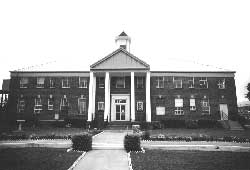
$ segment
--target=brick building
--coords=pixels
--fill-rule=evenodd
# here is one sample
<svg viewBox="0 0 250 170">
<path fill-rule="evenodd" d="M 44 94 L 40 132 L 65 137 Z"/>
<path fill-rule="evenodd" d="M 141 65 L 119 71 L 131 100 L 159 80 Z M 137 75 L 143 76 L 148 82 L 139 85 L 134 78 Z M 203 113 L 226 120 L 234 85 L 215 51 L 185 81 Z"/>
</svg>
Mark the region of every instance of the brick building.
<svg viewBox="0 0 250 170">
<path fill-rule="evenodd" d="M 237 112 L 237 103 L 235 81 L 234 76 L 235 72 L 231 71 L 203 71 L 199 70 L 195 71 L 170 71 L 167 67 L 162 71 L 151 71 L 150 65 L 130 53 L 130 37 L 123 32 L 116 38 L 116 42 L 119 48 L 113 52 L 90 66 L 90 71 L 11 71 L 9 107 L 11 114 L 15 115 L 16 119 L 26 119 L 31 116 L 36 115 L 39 120 L 47 121 L 62 120 L 66 117 L 91 121 L 98 117 L 109 122 L 120 121 L 128 122 L 141 121 L 145 121 L 150 122 L 165 119 L 189 119 L 194 120 L 203 119 L 222 120 L 234 117 Z"/>
</svg>

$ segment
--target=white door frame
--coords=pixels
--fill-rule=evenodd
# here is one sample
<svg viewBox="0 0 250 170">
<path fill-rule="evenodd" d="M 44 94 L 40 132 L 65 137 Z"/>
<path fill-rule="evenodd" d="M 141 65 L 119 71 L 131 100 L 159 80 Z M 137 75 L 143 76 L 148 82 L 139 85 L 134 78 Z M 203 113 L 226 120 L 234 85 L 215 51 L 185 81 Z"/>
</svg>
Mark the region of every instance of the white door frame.
<svg viewBox="0 0 250 170">
<path fill-rule="evenodd" d="M 111 96 L 111 111 L 110 113 L 111 121 L 130 121 L 130 94 L 111 94 L 112 98 Z M 121 105 L 125 105 L 125 120 L 116 120 L 116 107 L 117 103 L 116 105 L 115 100 L 126 100 L 126 103 L 122 103 Z"/>
</svg>

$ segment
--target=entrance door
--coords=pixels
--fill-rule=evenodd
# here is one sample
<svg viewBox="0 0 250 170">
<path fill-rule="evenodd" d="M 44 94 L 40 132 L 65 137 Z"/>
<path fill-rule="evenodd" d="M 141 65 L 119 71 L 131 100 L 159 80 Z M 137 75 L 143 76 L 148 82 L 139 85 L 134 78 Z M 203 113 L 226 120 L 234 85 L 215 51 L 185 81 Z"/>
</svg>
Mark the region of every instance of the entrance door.
<svg viewBox="0 0 250 170">
<path fill-rule="evenodd" d="M 126 109 L 124 104 L 116 104 L 116 119 L 117 121 L 121 120 L 125 120 L 125 113 L 126 113 L 125 109 Z"/>
<path fill-rule="evenodd" d="M 221 104 L 219 105 L 220 107 L 220 112 L 221 120 L 228 120 L 228 108 L 227 104 Z"/>
<path fill-rule="evenodd" d="M 111 121 L 129 121 L 130 119 L 130 100 L 129 95 L 115 94 L 113 96 L 112 94 L 111 111 Z"/>
</svg>

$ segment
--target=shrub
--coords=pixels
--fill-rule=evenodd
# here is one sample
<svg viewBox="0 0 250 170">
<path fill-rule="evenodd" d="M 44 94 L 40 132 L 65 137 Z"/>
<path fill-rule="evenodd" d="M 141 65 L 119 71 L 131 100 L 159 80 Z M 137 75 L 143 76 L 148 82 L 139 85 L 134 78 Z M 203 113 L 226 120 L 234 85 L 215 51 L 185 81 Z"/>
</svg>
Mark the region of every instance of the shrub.
<svg viewBox="0 0 250 170">
<path fill-rule="evenodd" d="M 66 118 L 64 119 L 65 125 L 70 125 L 70 127 L 81 128 L 86 128 L 87 122 L 85 119 L 81 119 L 71 118 Z"/>
<path fill-rule="evenodd" d="M 206 119 L 202 120 L 203 119 L 199 120 L 198 121 L 197 123 L 199 128 L 214 128 L 219 126 L 217 126 L 218 124 L 216 120 L 204 120 Z"/>
<path fill-rule="evenodd" d="M 73 136 L 72 139 L 72 146 L 73 150 L 86 151 L 92 150 L 92 136 L 90 134 L 86 133 L 85 134 L 77 135 Z"/>
<path fill-rule="evenodd" d="M 193 129 L 197 129 L 198 128 L 198 124 L 196 120 L 186 120 L 185 123 L 186 128 Z"/>
<path fill-rule="evenodd" d="M 124 138 L 124 147 L 127 152 L 132 151 L 141 151 L 140 142 L 140 137 L 137 135 L 126 135 Z"/>
<path fill-rule="evenodd" d="M 161 123 L 165 128 L 185 128 L 185 120 L 171 119 L 165 119 L 167 120 L 162 120 Z"/>
<path fill-rule="evenodd" d="M 150 138 L 150 132 L 149 131 L 145 131 L 144 133 L 143 131 L 142 139 L 145 140 L 149 140 Z"/>
</svg>

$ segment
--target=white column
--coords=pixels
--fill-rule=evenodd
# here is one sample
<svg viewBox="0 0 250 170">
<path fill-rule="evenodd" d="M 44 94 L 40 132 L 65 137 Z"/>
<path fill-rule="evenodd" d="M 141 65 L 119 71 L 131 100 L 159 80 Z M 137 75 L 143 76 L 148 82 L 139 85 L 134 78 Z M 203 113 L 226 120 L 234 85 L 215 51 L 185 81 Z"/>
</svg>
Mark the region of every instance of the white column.
<svg viewBox="0 0 250 170">
<path fill-rule="evenodd" d="M 131 72 L 131 121 L 135 121 L 135 94 L 134 79 L 134 72 Z"/>
<path fill-rule="evenodd" d="M 151 122 L 151 106 L 150 91 L 150 71 L 147 71 L 146 76 L 146 120 L 147 122 Z"/>
<path fill-rule="evenodd" d="M 104 118 L 104 122 L 107 118 L 108 116 L 108 121 L 109 121 L 110 105 L 110 79 L 109 72 L 106 72 L 105 77 L 105 103 Z"/>
<path fill-rule="evenodd" d="M 96 77 L 93 73 L 93 81 L 92 96 L 92 110 L 93 120 L 95 117 L 95 105 L 96 101 L 95 103 L 96 93 Z"/>
<path fill-rule="evenodd" d="M 88 121 L 92 121 L 92 111 L 93 103 L 92 105 L 93 99 L 93 94 L 92 96 L 93 86 L 93 73 L 91 70 L 90 74 L 89 87 L 89 97 L 88 112 Z"/>
</svg>

